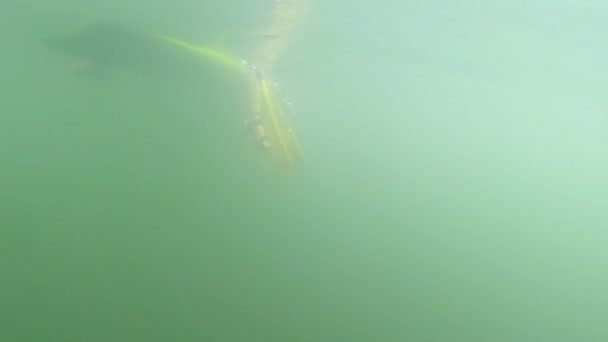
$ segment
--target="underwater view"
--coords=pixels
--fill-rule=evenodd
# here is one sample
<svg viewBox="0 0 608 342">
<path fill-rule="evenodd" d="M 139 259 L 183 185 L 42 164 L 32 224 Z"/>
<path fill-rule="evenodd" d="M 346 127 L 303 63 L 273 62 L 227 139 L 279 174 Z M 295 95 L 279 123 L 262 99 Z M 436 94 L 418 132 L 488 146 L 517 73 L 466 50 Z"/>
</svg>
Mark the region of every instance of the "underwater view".
<svg viewBox="0 0 608 342">
<path fill-rule="evenodd" d="M 0 76 L 0 341 L 494 341 L 608 341 L 608 152 L 607 49 L 604 45 L 608 2 L 595 0 L 463 1 L 230 0 L 174 1 L 4 0 L 0 5 L 0 20 L 4 28 Z"/>
</svg>

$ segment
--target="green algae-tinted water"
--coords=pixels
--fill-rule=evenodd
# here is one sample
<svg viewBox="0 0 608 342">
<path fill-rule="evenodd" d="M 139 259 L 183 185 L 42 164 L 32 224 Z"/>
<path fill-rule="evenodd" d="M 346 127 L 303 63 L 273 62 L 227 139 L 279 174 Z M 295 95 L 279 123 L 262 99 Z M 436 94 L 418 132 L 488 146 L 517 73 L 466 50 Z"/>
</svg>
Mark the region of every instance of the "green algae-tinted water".
<svg viewBox="0 0 608 342">
<path fill-rule="evenodd" d="M 289 114 L 307 155 L 307 167 L 295 176 L 283 176 L 246 133 L 239 85 L 215 75 L 195 84 L 157 75 L 109 69 L 100 77 L 82 77 L 68 68 L 73 59 L 42 46 L 38 38 L 60 32 L 74 32 L 99 21 L 117 21 L 141 28 L 173 34 L 194 41 L 226 46 L 244 54 L 256 27 L 266 19 L 264 1 L 152 2 L 10 1 L 0 4 L 4 35 L 0 64 L 0 340 L 11 341 L 606 341 L 606 243 L 607 125 L 604 86 L 606 82 L 605 5 L 598 1 L 532 1 L 525 3 L 499 1 L 349 2 L 340 0 L 315 2 L 271 72 L 282 94 L 293 103 L 296 116 Z"/>
</svg>

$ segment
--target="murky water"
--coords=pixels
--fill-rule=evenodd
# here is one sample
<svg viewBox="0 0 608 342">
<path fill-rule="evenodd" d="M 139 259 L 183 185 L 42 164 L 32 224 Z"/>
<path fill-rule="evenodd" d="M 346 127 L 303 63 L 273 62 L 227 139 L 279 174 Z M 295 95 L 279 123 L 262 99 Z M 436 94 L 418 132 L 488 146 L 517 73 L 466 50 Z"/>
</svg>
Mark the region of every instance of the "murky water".
<svg viewBox="0 0 608 342">
<path fill-rule="evenodd" d="M 603 89 L 607 77 L 603 39 L 607 6 L 599 1 L 531 1 L 524 3 L 497 1 L 356 2 L 340 1 L 311 2 L 310 10 L 293 33 L 271 71 L 279 93 L 292 103 L 296 114 L 288 114 L 306 153 L 307 165 L 295 175 L 284 175 L 247 133 L 241 84 L 211 71 L 199 82 L 109 67 L 100 77 L 84 77 L 70 68 L 73 58 L 44 47 L 38 39 L 51 34 L 75 32 L 98 22 L 116 21 L 151 32 L 161 32 L 245 54 L 259 37 L 252 33 L 269 18 L 265 1 L 158 2 L 130 1 L 87 2 L 62 0 L 47 4 L 36 1 L 4 1 L 0 13 L 5 33 L 0 62 L 0 259 L 2 300 L 0 338 L 9 341 L 605 341 L 608 335 L 604 322 L 607 312 L 606 230 L 607 104 Z"/>
</svg>

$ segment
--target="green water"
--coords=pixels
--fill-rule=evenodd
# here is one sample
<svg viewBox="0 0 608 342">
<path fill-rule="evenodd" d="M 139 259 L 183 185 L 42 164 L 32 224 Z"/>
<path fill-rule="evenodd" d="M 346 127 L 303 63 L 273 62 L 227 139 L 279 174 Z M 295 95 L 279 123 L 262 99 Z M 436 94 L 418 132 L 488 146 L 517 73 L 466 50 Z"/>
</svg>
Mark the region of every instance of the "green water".
<svg viewBox="0 0 608 342">
<path fill-rule="evenodd" d="M 243 131 L 243 100 L 233 86 L 215 78 L 194 86 L 150 75 L 110 70 L 97 80 L 70 71 L 70 57 L 46 49 L 37 39 L 51 33 L 76 31 L 99 21 L 114 20 L 203 43 L 224 44 L 239 52 L 246 51 L 254 28 L 264 21 L 264 1 L 63 1 L 5 1 L 0 6 L 3 37 L 0 65 L 0 341 L 606 341 L 608 337 L 607 205 L 608 131 L 604 37 L 607 5 L 599 1 L 325 1 L 316 2 L 271 71 L 282 95 L 293 103 L 296 115 L 290 117 L 307 155 L 307 167 L 295 176 L 284 176 Z"/>
</svg>

